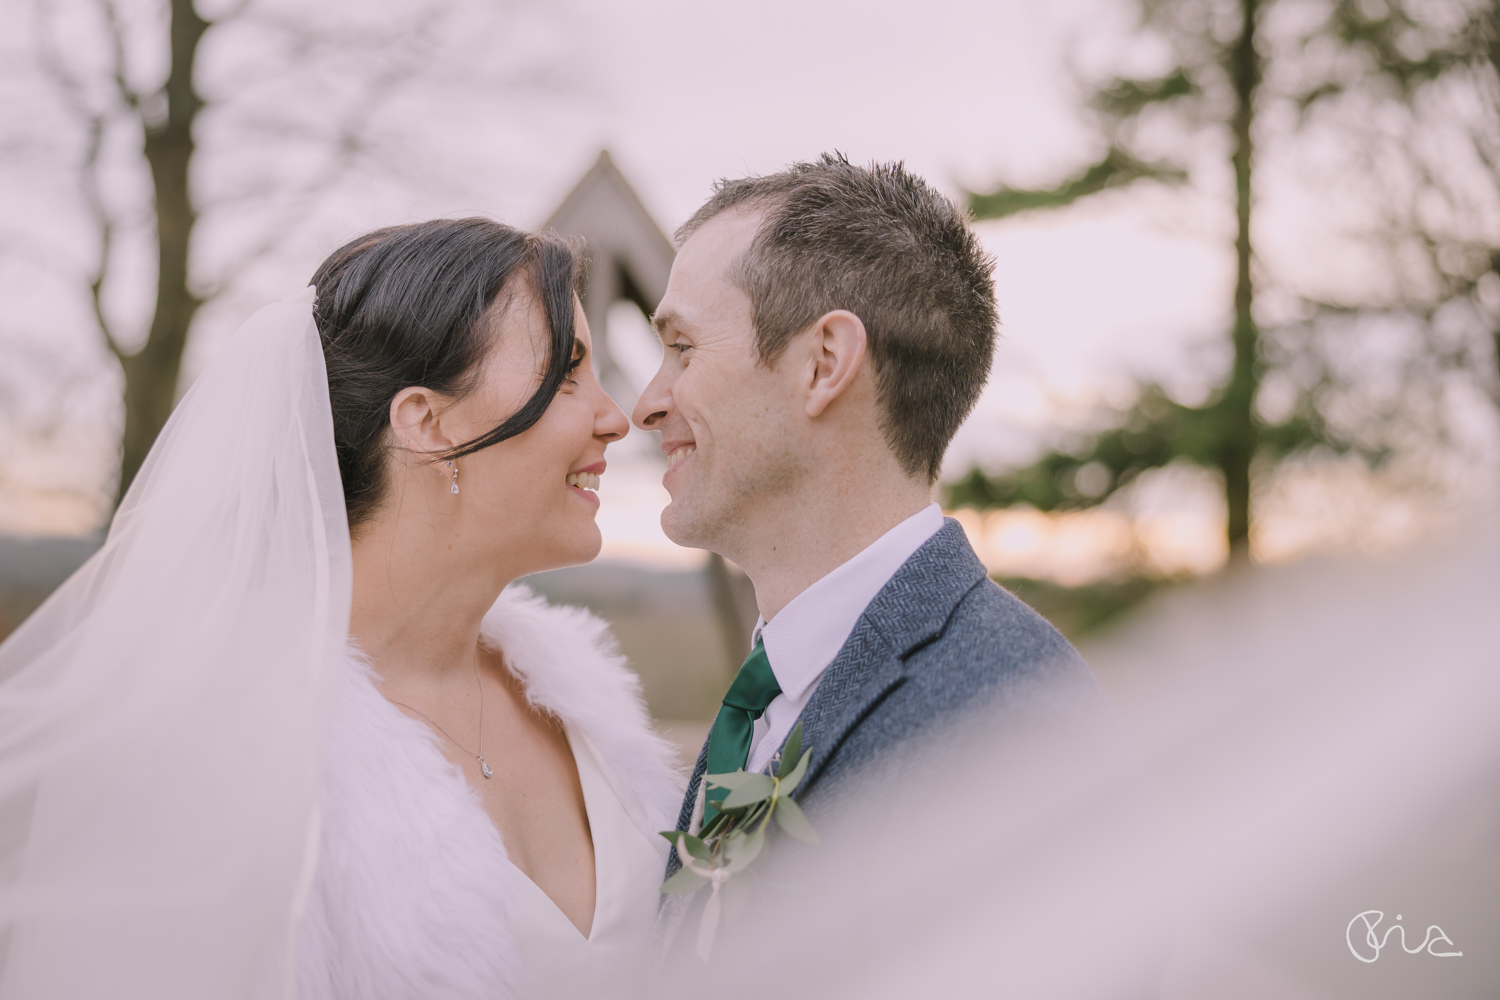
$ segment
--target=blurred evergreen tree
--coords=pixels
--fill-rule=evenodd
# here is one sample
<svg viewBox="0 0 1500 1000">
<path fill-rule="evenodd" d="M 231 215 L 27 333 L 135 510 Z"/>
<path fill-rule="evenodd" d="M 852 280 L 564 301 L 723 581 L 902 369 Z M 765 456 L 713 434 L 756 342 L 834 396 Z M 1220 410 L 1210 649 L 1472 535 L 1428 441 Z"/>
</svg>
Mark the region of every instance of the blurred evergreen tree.
<svg viewBox="0 0 1500 1000">
<path fill-rule="evenodd" d="M 1215 470 L 1223 477 L 1231 559 L 1248 555 L 1253 477 L 1296 454 L 1324 448 L 1381 462 L 1391 450 L 1387 437 L 1330 417 L 1348 378 L 1315 333 L 1336 317 L 1382 312 L 1410 317 L 1430 335 L 1440 314 L 1458 304 L 1469 311 L 1463 335 L 1429 339 L 1419 356 L 1429 375 L 1458 369 L 1474 377 L 1500 409 L 1500 233 L 1493 228 L 1500 189 L 1500 91 L 1496 74 L 1500 2 L 1464 0 L 1138 0 L 1140 43 L 1164 43 L 1172 62 L 1159 76 L 1115 76 L 1093 85 L 1087 100 L 1105 149 L 1098 159 L 1050 188 L 1005 187 L 969 198 L 976 218 L 997 218 L 1069 205 L 1101 192 L 1148 182 L 1181 185 L 1206 165 L 1157 152 L 1164 127 L 1177 137 L 1177 148 L 1224 148 L 1233 177 L 1235 279 L 1230 372 L 1201 406 L 1184 405 L 1157 384 L 1138 385 L 1137 401 L 1075 447 L 1048 453 L 1030 465 L 990 476 L 977 468 L 948 490 L 950 504 L 986 508 L 1025 504 L 1050 512 L 1098 505 L 1148 470 L 1180 461 Z M 1334 302 L 1306 299 L 1308 321 L 1264 332 L 1256 318 L 1257 285 L 1266 280 L 1254 244 L 1257 144 L 1280 142 L 1330 120 L 1377 153 L 1370 179 L 1387 214 L 1382 231 L 1401 287 L 1375 301 Z M 1272 422 L 1257 409 L 1258 396 L 1269 372 L 1300 367 L 1297 400 Z M 1426 140 L 1433 112 L 1443 121 L 1446 143 L 1438 152 Z M 1378 112 L 1391 113 L 1412 127 L 1394 132 Z"/>
</svg>

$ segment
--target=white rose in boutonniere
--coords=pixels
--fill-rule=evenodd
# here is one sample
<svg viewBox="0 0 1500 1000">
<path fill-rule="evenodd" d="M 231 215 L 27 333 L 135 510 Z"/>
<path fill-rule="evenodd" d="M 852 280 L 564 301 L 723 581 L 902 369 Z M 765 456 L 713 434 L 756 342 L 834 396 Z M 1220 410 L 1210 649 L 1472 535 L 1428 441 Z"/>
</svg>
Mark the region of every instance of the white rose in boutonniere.
<svg viewBox="0 0 1500 1000">
<path fill-rule="evenodd" d="M 689 894 L 710 886 L 711 893 L 704 910 L 697 941 L 697 954 L 707 962 L 721 914 L 730 920 L 748 899 L 749 885 L 742 874 L 761 854 L 765 846 L 767 828 L 773 816 L 787 834 L 816 846 L 819 837 L 791 796 L 806 773 L 810 752 L 801 748 L 802 727 L 800 721 L 790 734 L 773 774 L 738 772 L 704 775 L 705 786 L 728 790 L 715 815 L 696 836 L 674 830 L 661 832 L 676 848 L 683 867 L 663 883 L 661 891 L 668 894 Z"/>
</svg>

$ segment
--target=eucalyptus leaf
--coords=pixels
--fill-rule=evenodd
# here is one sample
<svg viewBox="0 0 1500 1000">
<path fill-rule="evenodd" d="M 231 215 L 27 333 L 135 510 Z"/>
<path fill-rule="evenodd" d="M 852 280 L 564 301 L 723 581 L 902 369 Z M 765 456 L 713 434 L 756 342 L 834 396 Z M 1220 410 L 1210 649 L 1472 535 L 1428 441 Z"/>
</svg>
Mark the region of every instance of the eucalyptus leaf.
<svg viewBox="0 0 1500 1000">
<path fill-rule="evenodd" d="M 735 814 L 732 821 L 735 829 L 746 830 L 755 825 L 764 814 L 765 810 L 770 807 L 772 799 L 766 798 L 755 802 L 745 807 L 739 812 Z"/>
<path fill-rule="evenodd" d="M 745 807 L 761 801 L 770 796 L 775 788 L 775 783 L 769 775 L 756 773 L 746 776 L 752 780 L 744 782 L 734 789 L 724 800 L 720 808 L 726 810 Z"/>
<path fill-rule="evenodd" d="M 789 798 L 782 797 L 778 802 L 776 809 L 776 819 L 781 828 L 789 835 L 797 839 L 813 845 L 821 844 L 818 836 L 799 806 Z"/>
<path fill-rule="evenodd" d="M 805 775 L 809 765 L 811 749 L 803 752 L 800 758 L 787 777 L 781 780 L 780 797 L 787 798 L 793 793 Z"/>
<path fill-rule="evenodd" d="M 798 721 L 789 735 L 781 751 L 780 760 L 777 771 L 778 777 L 785 781 L 789 775 L 790 768 L 794 763 L 789 766 L 788 762 L 798 762 L 801 753 L 802 735 L 802 722 Z"/>
<path fill-rule="evenodd" d="M 723 827 L 730 821 L 729 815 L 721 811 L 716 811 L 712 818 L 701 828 L 699 836 L 706 842 L 721 832 Z"/>
<path fill-rule="evenodd" d="M 686 894 L 695 892 L 709 883 L 707 879 L 686 868 L 682 868 L 671 876 L 662 884 L 660 891 L 665 894 Z"/>
<path fill-rule="evenodd" d="M 704 776 L 705 785 L 715 787 L 715 794 L 723 796 L 696 838 L 678 831 L 662 831 L 662 835 L 686 856 L 682 860 L 703 870 L 713 869 L 713 880 L 685 866 L 662 885 L 663 894 L 689 894 L 711 884 L 721 886 L 725 921 L 729 920 L 743 908 L 748 895 L 748 882 L 741 875 L 763 852 L 767 845 L 767 828 L 773 815 L 786 834 L 815 845 L 820 839 L 790 795 L 807 774 L 811 751 L 803 749 L 800 723 L 789 736 L 775 770 L 778 775 L 740 771 Z M 780 776 L 788 761 L 795 760 L 784 780 Z M 715 904 L 709 911 L 719 912 Z"/>
<path fill-rule="evenodd" d="M 743 870 L 759 855 L 765 843 L 765 834 L 764 827 L 758 827 L 747 833 L 732 837 L 727 840 L 723 849 L 726 860 L 725 870 L 732 874 Z"/>
<path fill-rule="evenodd" d="M 675 847 L 679 847 L 679 839 L 685 843 L 688 854 L 702 861 L 711 861 L 711 851 L 702 838 L 674 830 L 672 831 L 662 831 L 661 834 Z"/>
<path fill-rule="evenodd" d="M 704 776 L 704 781 L 709 785 L 733 790 L 760 776 L 754 773 L 739 770 L 739 771 L 716 774 L 708 774 Z"/>
</svg>

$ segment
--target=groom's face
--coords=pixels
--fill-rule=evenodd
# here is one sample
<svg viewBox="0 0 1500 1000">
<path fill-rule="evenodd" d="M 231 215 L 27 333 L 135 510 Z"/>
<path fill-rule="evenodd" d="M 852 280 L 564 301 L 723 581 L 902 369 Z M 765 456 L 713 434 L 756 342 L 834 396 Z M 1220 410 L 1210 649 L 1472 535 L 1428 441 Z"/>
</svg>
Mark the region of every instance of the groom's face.
<svg viewBox="0 0 1500 1000">
<path fill-rule="evenodd" d="M 762 218 L 759 212 L 731 211 L 709 220 L 682 246 L 674 262 L 667 289 L 653 319 L 664 349 L 663 364 L 633 409 L 632 420 L 640 428 L 660 432 L 669 467 L 662 482 L 673 499 L 661 515 L 664 532 L 677 544 L 710 549 L 734 557 L 738 535 L 773 517 L 803 465 L 794 390 L 786 367 L 757 364 L 751 304 L 746 294 L 733 283 L 731 272 L 748 248 Z"/>
</svg>

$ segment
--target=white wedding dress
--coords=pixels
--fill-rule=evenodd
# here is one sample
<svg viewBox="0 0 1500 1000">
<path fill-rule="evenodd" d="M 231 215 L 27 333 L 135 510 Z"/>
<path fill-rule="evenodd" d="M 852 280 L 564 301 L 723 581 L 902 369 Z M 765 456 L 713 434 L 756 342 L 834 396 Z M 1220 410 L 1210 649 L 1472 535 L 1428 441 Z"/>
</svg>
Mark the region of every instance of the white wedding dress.
<svg viewBox="0 0 1500 1000">
<path fill-rule="evenodd" d="M 528 997 L 635 997 L 644 991 L 652 929 L 658 907 L 664 854 L 630 822 L 586 738 L 571 730 L 568 735 L 578 767 L 595 848 L 596 904 L 589 935 L 586 939 L 545 893 L 513 865 L 510 869 L 513 905 L 511 927 L 523 960 L 519 967 L 518 994 Z"/>
</svg>

